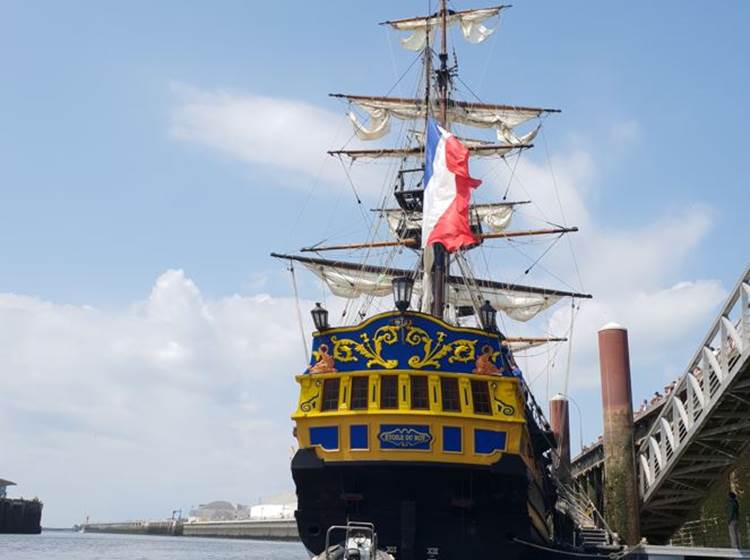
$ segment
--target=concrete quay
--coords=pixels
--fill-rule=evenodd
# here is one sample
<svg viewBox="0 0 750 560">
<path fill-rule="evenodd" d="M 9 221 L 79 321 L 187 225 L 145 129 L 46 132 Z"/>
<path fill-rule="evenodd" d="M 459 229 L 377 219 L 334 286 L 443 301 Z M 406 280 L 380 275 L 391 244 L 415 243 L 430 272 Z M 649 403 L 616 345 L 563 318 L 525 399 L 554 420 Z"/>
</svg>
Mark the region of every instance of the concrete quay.
<svg viewBox="0 0 750 560">
<path fill-rule="evenodd" d="M 81 531 L 89 533 L 130 534 L 149 535 L 204 537 L 293 541 L 300 540 L 295 519 L 253 519 L 251 520 L 204 521 L 185 522 L 175 520 L 157 521 L 144 521 L 101 523 L 92 523 L 81 525 Z"/>
<path fill-rule="evenodd" d="M 220 521 L 200 521 L 183 524 L 183 535 L 194 537 L 208 537 L 227 538 L 269 540 L 295 541 L 300 539 L 295 519 L 269 519 L 267 520 L 242 520 Z"/>
<path fill-rule="evenodd" d="M 81 526 L 82 532 L 89 533 L 130 534 L 173 536 L 179 536 L 183 534 L 183 522 L 175 520 L 166 520 L 164 521 L 144 521 L 101 523 L 89 523 Z"/>
</svg>

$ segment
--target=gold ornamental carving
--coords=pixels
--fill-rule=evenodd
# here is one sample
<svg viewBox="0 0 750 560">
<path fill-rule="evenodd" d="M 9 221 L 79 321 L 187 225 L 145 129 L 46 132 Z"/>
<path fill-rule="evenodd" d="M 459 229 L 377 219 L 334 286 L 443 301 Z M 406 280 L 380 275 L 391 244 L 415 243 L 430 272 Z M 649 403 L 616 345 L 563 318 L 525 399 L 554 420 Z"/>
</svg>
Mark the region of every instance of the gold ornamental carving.
<svg viewBox="0 0 750 560">
<path fill-rule="evenodd" d="M 441 369 L 441 362 L 445 357 L 451 363 L 470 363 L 475 361 L 477 340 L 461 339 L 446 342 L 447 333 L 438 330 L 435 339 L 423 329 L 408 323 L 404 325 L 389 325 L 378 328 L 371 338 L 367 333 L 361 333 L 358 340 L 351 338 L 339 338 L 335 335 L 330 338 L 333 347 L 331 356 L 334 360 L 342 363 L 355 362 L 362 358 L 367 359 L 366 367 L 380 366 L 385 369 L 394 369 L 399 367 L 399 360 L 394 358 L 387 359 L 383 355 L 384 348 L 395 344 L 401 340 L 412 347 L 420 348 L 421 352 L 410 357 L 407 361 L 409 368 L 420 369 L 431 366 L 437 369 Z"/>
<path fill-rule="evenodd" d="M 422 356 L 416 355 L 409 358 L 408 365 L 415 369 L 421 369 L 427 366 L 434 366 L 437 370 L 441 368 L 440 360 L 447 356 L 450 363 L 467 363 L 474 360 L 477 340 L 458 339 L 445 344 L 446 333 L 437 331 L 437 341 L 433 341 L 432 337 L 423 329 L 409 325 L 405 337 L 405 341 L 412 346 L 422 346 Z"/>
<path fill-rule="evenodd" d="M 398 340 L 399 326 L 383 326 L 376 330 L 371 341 L 368 333 L 361 333 L 359 342 L 349 338 L 340 339 L 335 336 L 330 336 L 333 344 L 333 356 L 335 360 L 342 362 L 358 361 L 359 357 L 355 355 L 355 351 L 360 356 L 368 359 L 365 367 L 370 368 L 374 365 L 379 365 L 386 369 L 395 369 L 398 365 L 398 360 L 382 358 L 383 345 L 390 346 Z"/>
</svg>

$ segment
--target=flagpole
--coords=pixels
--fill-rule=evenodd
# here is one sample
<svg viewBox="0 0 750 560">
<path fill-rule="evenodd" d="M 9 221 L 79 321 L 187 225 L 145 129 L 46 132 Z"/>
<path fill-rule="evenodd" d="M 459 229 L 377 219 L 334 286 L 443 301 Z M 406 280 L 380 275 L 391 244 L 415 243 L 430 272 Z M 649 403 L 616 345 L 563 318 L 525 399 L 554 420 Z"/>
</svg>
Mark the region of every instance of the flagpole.
<svg viewBox="0 0 750 560">
<path fill-rule="evenodd" d="M 449 266 L 448 255 L 442 243 L 435 243 L 433 247 L 434 255 L 432 289 L 433 293 L 432 310 L 432 315 L 442 319 L 445 311 L 445 296 L 446 278 Z M 439 120 L 441 127 L 447 129 L 447 96 L 449 72 L 447 66 L 447 11 L 446 0 L 441 0 L 441 37 L 440 68 L 438 72 L 438 81 L 440 108 Z"/>
</svg>

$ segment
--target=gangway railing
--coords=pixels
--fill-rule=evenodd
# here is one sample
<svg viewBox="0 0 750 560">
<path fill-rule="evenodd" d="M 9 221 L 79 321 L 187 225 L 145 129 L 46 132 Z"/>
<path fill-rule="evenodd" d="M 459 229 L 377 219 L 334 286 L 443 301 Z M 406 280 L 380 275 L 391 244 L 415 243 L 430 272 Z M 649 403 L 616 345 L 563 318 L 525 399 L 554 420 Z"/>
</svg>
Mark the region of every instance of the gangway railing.
<svg viewBox="0 0 750 560">
<path fill-rule="evenodd" d="M 643 535 L 666 539 L 703 499 L 709 488 L 734 462 L 750 441 L 750 265 L 738 281 L 681 378 L 677 382 L 638 448 L 636 455 L 641 501 L 641 527 Z"/>
</svg>

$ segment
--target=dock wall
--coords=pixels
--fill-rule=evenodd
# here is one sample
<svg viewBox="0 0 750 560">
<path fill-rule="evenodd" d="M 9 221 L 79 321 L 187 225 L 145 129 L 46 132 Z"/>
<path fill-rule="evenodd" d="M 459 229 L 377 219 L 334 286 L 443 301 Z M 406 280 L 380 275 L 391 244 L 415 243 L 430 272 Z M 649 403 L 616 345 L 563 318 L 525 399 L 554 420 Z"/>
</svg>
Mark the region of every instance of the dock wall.
<svg viewBox="0 0 750 560">
<path fill-rule="evenodd" d="M 37 534 L 41 533 L 41 518 L 43 505 L 40 501 L 8 498 L 0 498 L 0 533 L 27 534 Z"/>
<path fill-rule="evenodd" d="M 292 519 L 279 519 L 275 520 L 244 520 L 184 523 L 182 535 L 196 537 L 213 537 L 247 539 L 297 541 L 299 537 L 296 521 Z"/>
<path fill-rule="evenodd" d="M 166 521 L 140 521 L 126 522 L 104 523 L 90 523 L 82 526 L 82 530 L 87 533 L 133 534 L 151 535 L 177 536 L 182 535 L 183 525 L 181 521 L 168 520 Z"/>
</svg>

